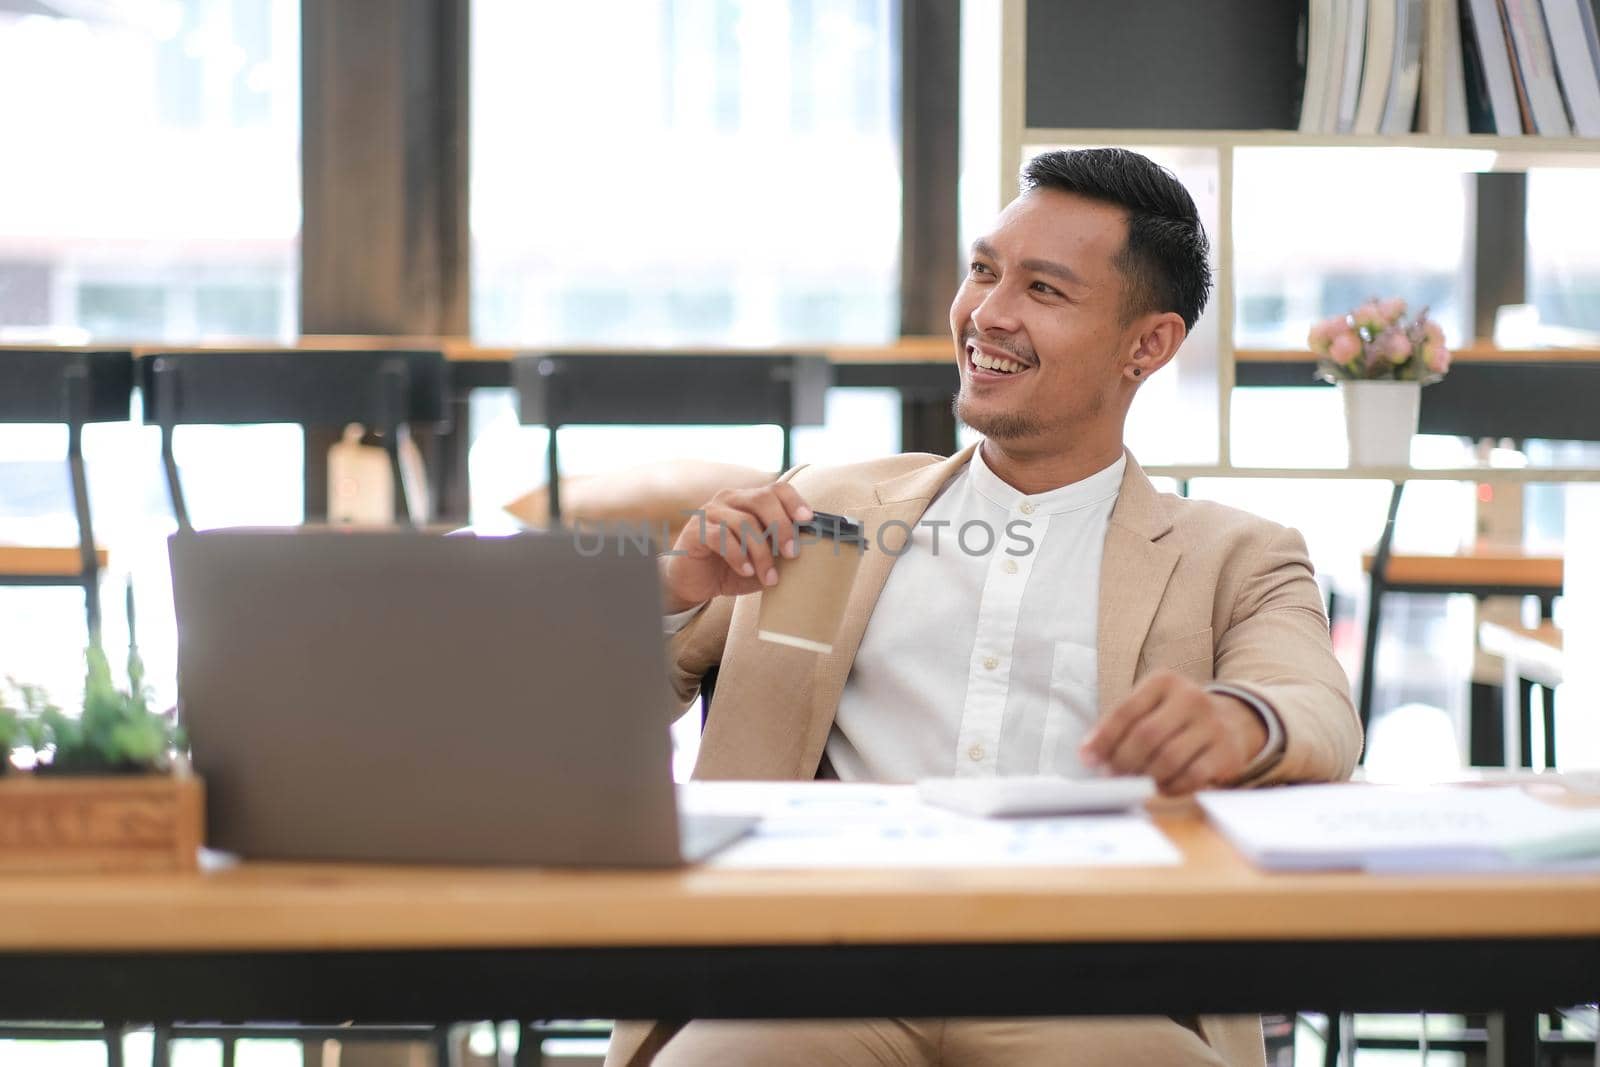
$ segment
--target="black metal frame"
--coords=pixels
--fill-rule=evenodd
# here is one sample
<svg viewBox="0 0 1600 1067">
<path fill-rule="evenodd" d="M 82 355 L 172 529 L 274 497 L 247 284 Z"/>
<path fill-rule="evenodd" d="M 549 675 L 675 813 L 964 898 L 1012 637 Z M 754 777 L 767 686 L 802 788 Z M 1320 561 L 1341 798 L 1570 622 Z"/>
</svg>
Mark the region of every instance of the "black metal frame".
<svg viewBox="0 0 1600 1067">
<path fill-rule="evenodd" d="M 426 1044 L 433 1049 L 437 1067 L 449 1067 L 455 1063 L 455 1024 L 429 1025 L 310 1025 L 295 1023 L 257 1023 L 233 1025 L 214 1023 L 180 1023 L 152 1025 L 151 1067 L 169 1067 L 172 1042 L 184 1040 L 215 1040 L 221 1043 L 221 1067 L 234 1067 L 238 1040 L 281 1039 L 303 1042 L 333 1040 L 345 1043 L 406 1042 Z M 124 1067 L 123 1039 L 137 1027 L 118 1024 L 40 1024 L 0 1023 L 0 1039 L 63 1042 L 86 1041 L 105 1045 L 108 1067 Z M 542 1041 L 553 1038 L 589 1038 L 606 1035 L 594 1027 L 562 1022 L 515 1023 L 520 1035 L 513 1062 L 518 1067 L 540 1067 L 544 1063 Z M 492 1021 L 498 1041 L 500 1023 Z"/>
<path fill-rule="evenodd" d="M 232 1026 L 217 1024 L 183 1023 L 158 1025 L 153 1028 L 152 1067 L 168 1067 L 171 1061 L 171 1045 L 175 1040 L 220 1040 L 222 1047 L 221 1067 L 234 1067 L 237 1042 L 241 1040 L 278 1038 L 303 1042 L 333 1040 L 350 1043 L 365 1042 L 405 1042 L 425 1043 L 434 1049 L 437 1067 L 449 1067 L 454 1061 L 451 1046 L 452 1034 L 450 1025 L 364 1025 L 310 1026 L 303 1024 L 282 1024 L 256 1023 Z"/>
<path fill-rule="evenodd" d="M 957 447 L 957 423 L 952 410 L 952 402 L 960 383 L 953 353 L 948 363 L 900 362 L 896 361 L 839 363 L 832 366 L 832 386 L 839 388 L 893 388 L 901 395 L 901 450 L 950 456 Z M 439 464 L 434 468 L 436 496 L 443 504 L 441 515 L 464 522 L 468 515 L 466 482 L 469 402 L 471 391 L 479 388 L 504 388 L 514 384 L 511 361 L 469 358 L 450 361 L 451 432 L 437 436 Z M 307 462 L 309 479 L 316 461 L 308 453 Z M 658 415 L 643 421 L 654 422 Z M 608 419 L 613 425 L 622 420 Z"/>
<path fill-rule="evenodd" d="M 124 1032 L 121 1027 L 103 1023 L 81 1024 L 42 1024 L 0 1023 L 0 1040 L 17 1040 L 61 1042 L 94 1042 L 105 1046 L 107 1067 L 123 1067 L 124 1061 L 122 1043 Z"/>
<path fill-rule="evenodd" d="M 833 381 L 833 369 L 824 357 L 811 355 L 757 355 L 609 353 L 586 354 L 548 352 L 520 354 L 511 361 L 510 378 L 518 397 L 520 423 L 547 426 L 546 468 L 550 523 L 560 523 L 559 429 L 573 425 L 777 425 L 783 434 L 781 467 L 786 470 L 792 465 L 792 428 L 801 425 L 820 425 L 824 420 L 826 391 Z"/>
<path fill-rule="evenodd" d="M 1376 657 L 1380 629 L 1383 598 L 1386 593 L 1442 594 L 1468 594 L 1480 600 L 1496 596 L 1516 597 L 1533 596 L 1539 600 L 1542 619 L 1553 618 L 1554 601 L 1561 594 L 1544 586 L 1473 583 L 1454 585 L 1427 583 L 1395 582 L 1388 578 L 1395 524 L 1406 481 L 1395 482 L 1388 507 L 1385 523 L 1376 546 L 1370 571 L 1367 621 L 1365 629 L 1358 706 L 1363 733 L 1370 726 L 1373 710 Z M 1550 765 L 1554 766 L 1554 693 L 1545 686 L 1544 710 L 1546 746 Z M 1524 719 L 1531 717 L 1531 690 L 1525 687 L 1522 697 Z M 1523 758 L 1527 759 L 1526 729 Z"/>
<path fill-rule="evenodd" d="M 1313 1004 L 1331 1011 L 1533 1011 L 1600 998 L 1600 937 L 1561 939 L 1507 939 L 1158 942 L 515 949 L 338 952 L 122 953 L 0 953 L 0 1003 L 22 1016 L 130 1020 L 154 1018 L 352 1020 L 390 1025 L 484 1018 L 741 1018 L 1171 1014 L 1275 1011 Z M 1531 1064 L 1534 1049 L 1520 1040 L 1501 1049 L 1507 1064 Z"/>
<path fill-rule="evenodd" d="M 1367 621 L 1365 633 L 1358 706 L 1362 730 L 1365 735 L 1371 722 L 1375 667 L 1383 595 L 1389 588 L 1386 575 L 1392 549 L 1394 528 L 1405 485 L 1404 480 L 1396 483 L 1392 491 L 1385 523 L 1377 544 L 1369 576 L 1369 595 Z"/>
<path fill-rule="evenodd" d="M 84 593 L 86 626 L 92 640 L 100 631 L 99 569 L 82 447 L 83 430 L 89 422 L 118 422 L 128 420 L 132 375 L 132 354 L 124 350 L 67 351 L 43 349 L 0 351 L 0 370 L 4 375 L 7 389 L 0 396 L 0 422 L 64 423 L 68 429 L 67 464 L 78 535 L 79 571 L 69 574 L 0 574 L 0 585 L 27 587 L 80 587 Z"/>
<path fill-rule="evenodd" d="M 359 422 L 379 436 L 390 458 L 402 519 L 418 525 L 430 518 L 404 477 L 401 451 L 413 425 L 448 427 L 449 411 L 448 369 L 441 352 L 422 350 L 243 350 L 150 353 L 139 360 L 146 421 L 160 428 L 162 461 L 174 514 L 183 529 L 191 525 L 173 448 L 175 429 L 182 424 L 230 425 L 281 422 L 341 430 L 346 423 Z M 322 466 L 308 454 L 306 467 Z"/>
</svg>

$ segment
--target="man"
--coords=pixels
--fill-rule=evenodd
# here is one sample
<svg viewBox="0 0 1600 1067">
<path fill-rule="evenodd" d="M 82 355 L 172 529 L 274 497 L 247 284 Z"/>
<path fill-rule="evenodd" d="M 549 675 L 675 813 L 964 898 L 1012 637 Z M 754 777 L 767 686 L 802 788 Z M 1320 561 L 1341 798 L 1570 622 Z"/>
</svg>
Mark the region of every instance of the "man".
<svg viewBox="0 0 1600 1067">
<path fill-rule="evenodd" d="M 1299 534 L 1221 505 L 1159 495 L 1122 444 L 1125 417 L 1140 386 L 1172 359 L 1203 309 L 1210 286 L 1207 241 L 1191 197 L 1169 173 L 1131 151 L 1048 152 L 1025 167 L 1021 194 L 973 246 L 970 267 L 950 310 L 960 379 L 955 413 L 986 440 L 948 459 L 916 454 L 825 470 L 798 469 L 770 487 L 717 493 L 661 563 L 676 689 L 687 702 L 710 667 L 721 668 L 696 772 L 701 778 L 908 781 L 927 776 L 1110 772 L 1152 775 L 1169 795 L 1217 786 L 1346 778 L 1359 756 L 1361 734 Z M 608 1063 L 705 1064 L 1262 1064 L 1261 1034 L 1255 1018 L 1192 1019 L 852 1020 L 795 1023 L 694 1021 L 680 1028 L 620 1026 Z M 756 639 L 757 592 L 777 583 L 774 554 L 793 554 L 793 526 L 814 508 L 859 517 L 869 542 L 833 652 L 822 656 Z M 985 553 L 965 552 L 956 535 L 974 522 L 1002 534 Z"/>
</svg>

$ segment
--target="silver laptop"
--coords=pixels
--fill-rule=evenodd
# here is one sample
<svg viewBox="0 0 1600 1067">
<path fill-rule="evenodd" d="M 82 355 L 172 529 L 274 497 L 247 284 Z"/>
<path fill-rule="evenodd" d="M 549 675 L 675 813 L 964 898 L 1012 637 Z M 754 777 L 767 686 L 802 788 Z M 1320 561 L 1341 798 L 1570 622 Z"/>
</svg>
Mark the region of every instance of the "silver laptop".
<svg viewBox="0 0 1600 1067">
<path fill-rule="evenodd" d="M 478 864 L 661 867 L 704 857 L 749 830 L 751 818 L 679 817 L 671 774 L 670 706 L 654 561 L 630 544 L 588 557 L 562 532 L 498 538 L 327 528 L 180 532 L 169 541 L 179 633 L 179 711 L 207 789 L 208 846 L 251 858 Z"/>
</svg>

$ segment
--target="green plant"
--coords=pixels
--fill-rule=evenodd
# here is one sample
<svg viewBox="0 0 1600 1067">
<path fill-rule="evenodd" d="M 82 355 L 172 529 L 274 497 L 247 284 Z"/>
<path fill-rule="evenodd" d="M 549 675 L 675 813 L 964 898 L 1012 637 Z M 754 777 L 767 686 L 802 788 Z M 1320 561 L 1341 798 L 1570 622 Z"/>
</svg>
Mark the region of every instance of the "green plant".
<svg viewBox="0 0 1600 1067">
<path fill-rule="evenodd" d="M 6 705 L 4 692 L 0 690 L 0 773 L 4 773 L 10 766 L 10 754 L 23 732 L 23 727 L 16 711 Z"/>
<path fill-rule="evenodd" d="M 86 675 L 81 716 L 71 718 L 49 700 L 41 687 L 11 682 L 21 700 L 23 713 L 17 717 L 18 734 L 39 754 L 38 771 L 45 773 L 81 774 L 131 772 L 165 772 L 171 769 L 174 752 L 184 744 L 182 734 L 171 717 L 152 711 L 142 661 L 135 646 L 130 641 L 127 690 L 118 689 L 112 679 L 108 659 L 96 638 L 86 650 Z"/>
<path fill-rule="evenodd" d="M 0 748 L 4 748 L 8 764 L 10 751 L 19 745 L 25 745 L 37 750 L 40 733 L 40 720 L 48 712 L 60 712 L 49 700 L 43 687 L 19 682 L 8 675 L 0 689 Z M 16 703 L 8 703 L 8 698 Z"/>
</svg>

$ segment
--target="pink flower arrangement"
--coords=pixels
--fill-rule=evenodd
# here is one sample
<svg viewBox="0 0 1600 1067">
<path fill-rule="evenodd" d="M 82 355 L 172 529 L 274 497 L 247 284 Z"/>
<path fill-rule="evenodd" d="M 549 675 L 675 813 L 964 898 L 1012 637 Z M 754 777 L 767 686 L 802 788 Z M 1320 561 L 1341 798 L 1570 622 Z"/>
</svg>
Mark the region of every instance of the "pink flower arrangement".
<svg viewBox="0 0 1600 1067">
<path fill-rule="evenodd" d="M 1345 315 L 1332 317 L 1312 325 L 1308 337 L 1308 346 L 1318 357 L 1318 375 L 1331 382 L 1343 380 L 1392 380 L 1415 381 L 1427 384 L 1440 380 L 1448 370 L 1452 359 L 1441 327 L 1428 316 L 1426 307 L 1407 321 L 1407 304 L 1399 297 L 1370 300 Z"/>
</svg>

